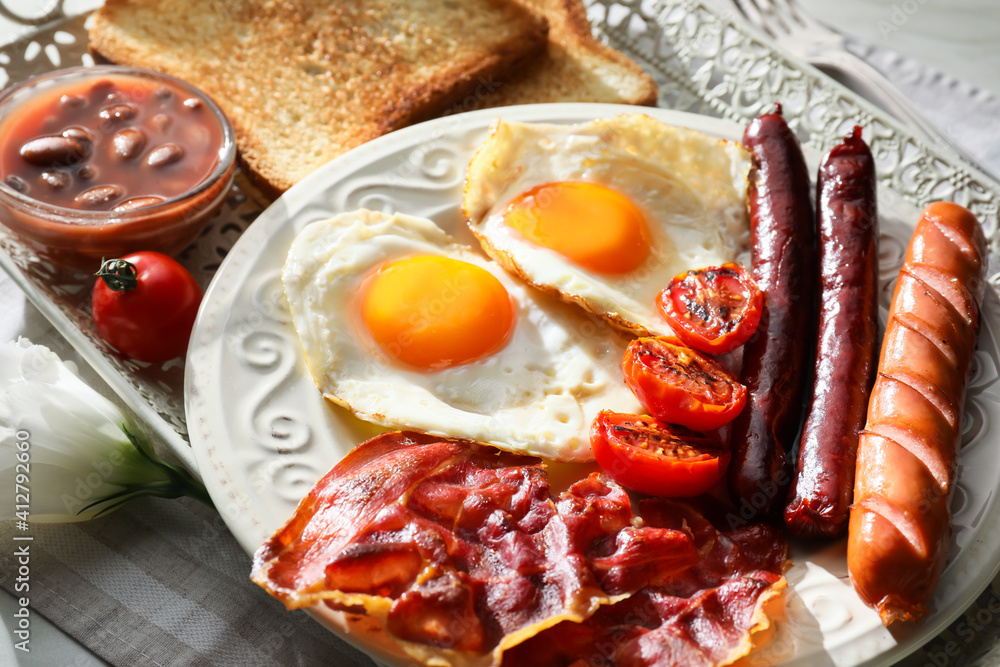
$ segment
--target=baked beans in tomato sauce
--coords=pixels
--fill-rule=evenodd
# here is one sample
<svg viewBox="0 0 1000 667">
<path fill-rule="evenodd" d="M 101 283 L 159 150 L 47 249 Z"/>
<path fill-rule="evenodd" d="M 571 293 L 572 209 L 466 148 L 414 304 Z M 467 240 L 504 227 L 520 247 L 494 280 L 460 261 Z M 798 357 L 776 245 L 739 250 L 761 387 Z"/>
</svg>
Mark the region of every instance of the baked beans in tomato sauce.
<svg viewBox="0 0 1000 667">
<path fill-rule="evenodd" d="M 61 207 L 97 210 L 128 210 L 159 203 L 184 193 L 205 180 L 218 165 L 223 130 L 200 97 L 171 84 L 131 77 L 105 77 L 95 80 L 70 83 L 45 92 L 3 123 L 4 144 L 0 158 L 0 172 L 6 185 L 30 197 Z"/>
</svg>

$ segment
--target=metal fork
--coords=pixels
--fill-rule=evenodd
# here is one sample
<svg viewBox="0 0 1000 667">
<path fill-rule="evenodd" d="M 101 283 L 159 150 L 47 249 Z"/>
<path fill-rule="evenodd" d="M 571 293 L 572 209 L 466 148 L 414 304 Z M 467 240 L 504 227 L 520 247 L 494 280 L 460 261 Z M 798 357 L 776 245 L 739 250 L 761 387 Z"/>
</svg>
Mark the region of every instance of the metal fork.
<svg viewBox="0 0 1000 667">
<path fill-rule="evenodd" d="M 855 81 L 863 87 L 866 97 L 904 123 L 921 138 L 950 148 L 964 160 L 985 173 L 989 173 L 976 159 L 921 112 L 911 101 L 877 70 L 847 50 L 843 36 L 820 23 L 801 10 L 793 0 L 731 0 L 738 10 L 749 22 L 762 30 L 794 55 L 816 66 L 839 72 Z"/>
</svg>

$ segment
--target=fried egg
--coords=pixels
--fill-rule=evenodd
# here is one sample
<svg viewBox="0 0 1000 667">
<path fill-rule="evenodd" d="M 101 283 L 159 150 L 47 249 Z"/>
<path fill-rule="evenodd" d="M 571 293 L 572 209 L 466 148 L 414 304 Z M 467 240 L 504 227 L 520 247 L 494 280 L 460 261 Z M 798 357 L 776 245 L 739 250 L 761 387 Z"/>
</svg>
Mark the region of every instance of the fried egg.
<svg viewBox="0 0 1000 667">
<path fill-rule="evenodd" d="M 507 450 L 561 460 L 592 460 L 588 434 L 591 421 L 602 408 L 634 413 L 641 407 L 622 382 L 620 365 L 627 340 L 600 320 L 521 283 L 474 249 L 457 242 L 428 219 L 360 210 L 308 225 L 294 239 L 282 271 L 283 287 L 309 370 L 325 397 L 365 420 L 383 425 L 487 442 Z"/>
<path fill-rule="evenodd" d="M 656 306 L 655 297 L 678 273 L 728 262 L 749 263 L 750 232 L 747 210 L 747 186 L 752 157 L 741 145 L 682 127 L 672 126 L 641 114 L 625 114 L 578 125 L 535 124 L 498 120 L 469 164 L 461 209 L 488 256 L 528 282 L 604 318 L 617 327 L 639 335 L 672 333 Z"/>
</svg>

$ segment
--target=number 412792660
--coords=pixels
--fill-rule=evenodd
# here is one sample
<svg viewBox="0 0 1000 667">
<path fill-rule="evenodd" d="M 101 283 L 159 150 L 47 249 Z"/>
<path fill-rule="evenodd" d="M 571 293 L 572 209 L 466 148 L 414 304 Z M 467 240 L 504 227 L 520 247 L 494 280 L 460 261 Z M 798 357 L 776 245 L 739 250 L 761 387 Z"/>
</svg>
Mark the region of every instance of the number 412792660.
<svg viewBox="0 0 1000 667">
<path fill-rule="evenodd" d="M 29 439 L 30 435 L 27 431 L 21 430 L 15 434 L 16 440 L 16 450 L 15 457 L 17 462 L 15 466 L 15 517 L 20 521 L 28 521 L 30 502 L 29 478 L 30 468 L 30 444 Z"/>
</svg>

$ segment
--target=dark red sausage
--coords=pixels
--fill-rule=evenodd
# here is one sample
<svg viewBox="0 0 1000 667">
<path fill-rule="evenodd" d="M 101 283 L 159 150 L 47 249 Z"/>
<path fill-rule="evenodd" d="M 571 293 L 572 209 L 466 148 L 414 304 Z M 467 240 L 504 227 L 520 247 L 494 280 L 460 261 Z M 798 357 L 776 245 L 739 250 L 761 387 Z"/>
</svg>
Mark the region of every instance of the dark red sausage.
<svg viewBox="0 0 1000 667">
<path fill-rule="evenodd" d="M 749 197 L 753 253 L 752 270 L 754 280 L 765 292 L 765 308 L 756 334 L 746 343 L 740 381 L 748 388 L 748 404 L 733 423 L 730 442 L 733 455 L 729 469 L 730 488 L 743 516 L 780 516 L 793 472 L 789 454 L 801 424 L 804 385 L 815 345 L 816 233 L 811 200 L 811 184 L 798 142 L 780 114 L 780 105 L 776 111 L 753 120 L 745 130 L 743 143 L 753 154 L 758 167 L 751 173 Z"/>
<path fill-rule="evenodd" d="M 831 150 L 819 167 L 817 186 L 817 216 L 820 274 L 818 336 L 811 399 L 804 425 L 794 479 L 784 517 L 790 532 L 801 537 L 836 537 L 846 533 L 853 493 L 858 437 L 865 424 L 868 401 L 877 365 L 878 309 L 877 302 L 878 280 L 876 182 L 873 156 L 861 136 L 861 128 L 856 126 L 851 136 Z"/>
</svg>

